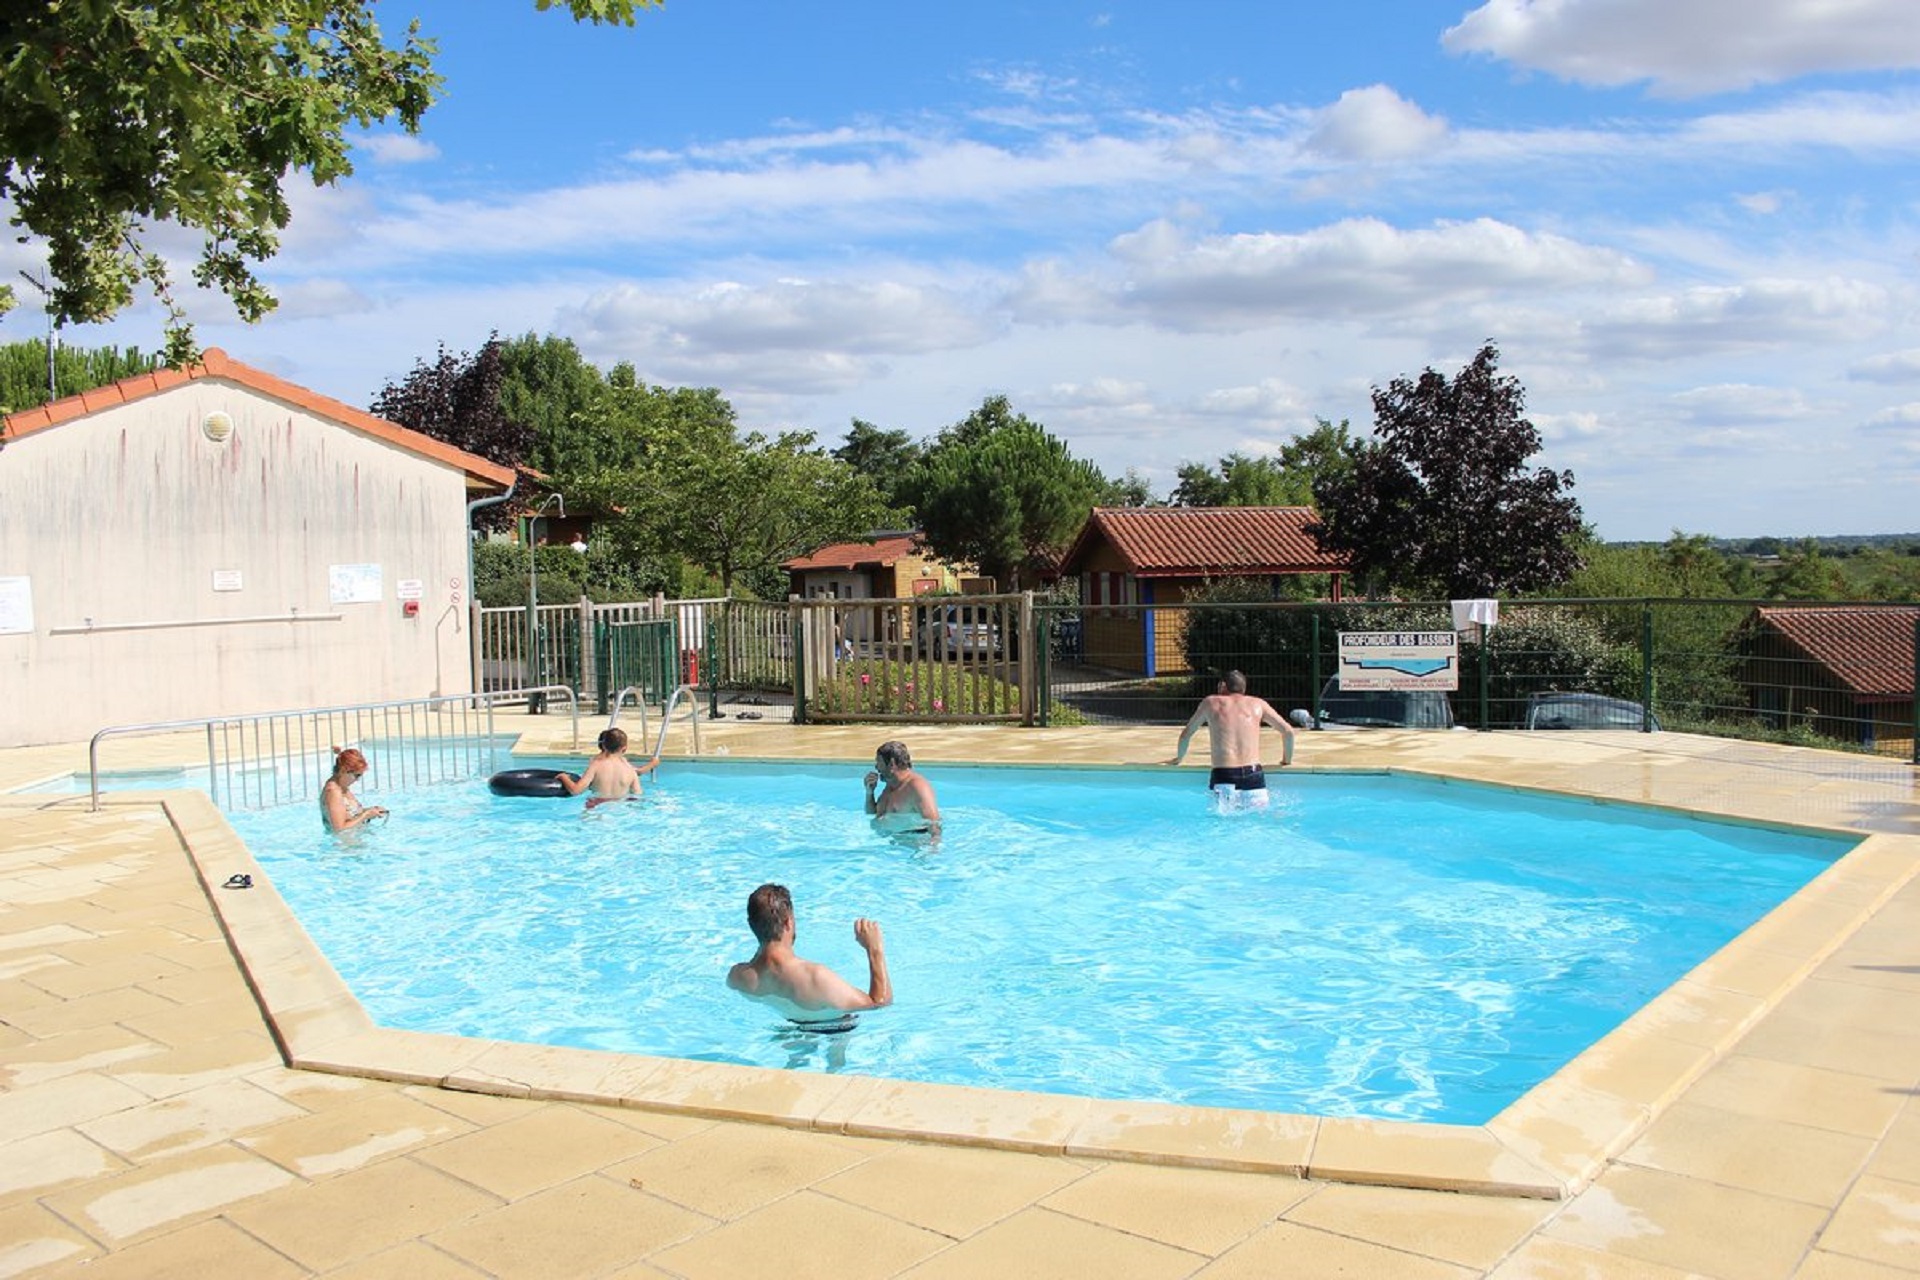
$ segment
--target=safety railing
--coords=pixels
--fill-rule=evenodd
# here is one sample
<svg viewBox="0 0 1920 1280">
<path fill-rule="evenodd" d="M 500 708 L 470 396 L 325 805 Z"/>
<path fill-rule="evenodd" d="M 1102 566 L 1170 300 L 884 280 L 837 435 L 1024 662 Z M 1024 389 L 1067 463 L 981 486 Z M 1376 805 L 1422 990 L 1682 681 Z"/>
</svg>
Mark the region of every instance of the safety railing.
<svg viewBox="0 0 1920 1280">
<path fill-rule="evenodd" d="M 257 809 L 316 799 L 332 768 L 332 749 L 355 745 L 368 757 L 369 769 L 364 785 L 369 795 L 393 787 L 472 778 L 492 769 L 498 746 L 493 717 L 496 707 L 552 697 L 564 699 L 571 709 L 574 741 L 579 738 L 579 703 L 567 685 L 548 686 L 375 703 L 106 727 L 93 735 L 88 750 L 90 808 L 99 810 L 101 745 L 111 740 L 192 731 L 204 735 L 209 788 L 216 802 L 226 809 Z"/>
</svg>

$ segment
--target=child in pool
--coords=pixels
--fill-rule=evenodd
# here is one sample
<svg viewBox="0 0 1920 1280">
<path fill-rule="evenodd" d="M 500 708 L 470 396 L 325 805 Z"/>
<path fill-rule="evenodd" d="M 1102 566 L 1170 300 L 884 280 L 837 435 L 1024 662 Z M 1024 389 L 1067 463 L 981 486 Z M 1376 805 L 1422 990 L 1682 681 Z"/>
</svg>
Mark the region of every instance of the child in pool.
<svg viewBox="0 0 1920 1280">
<path fill-rule="evenodd" d="M 628 741 L 626 733 L 618 728 L 609 728 L 599 735 L 598 744 L 600 751 L 578 777 L 565 772 L 558 773 L 558 780 L 569 795 L 578 795 L 589 790 L 593 793 L 587 804 L 588 809 L 615 801 L 640 798 L 642 791 L 638 775 L 654 771 L 659 762 L 658 754 L 637 769 L 625 757 Z"/>
</svg>

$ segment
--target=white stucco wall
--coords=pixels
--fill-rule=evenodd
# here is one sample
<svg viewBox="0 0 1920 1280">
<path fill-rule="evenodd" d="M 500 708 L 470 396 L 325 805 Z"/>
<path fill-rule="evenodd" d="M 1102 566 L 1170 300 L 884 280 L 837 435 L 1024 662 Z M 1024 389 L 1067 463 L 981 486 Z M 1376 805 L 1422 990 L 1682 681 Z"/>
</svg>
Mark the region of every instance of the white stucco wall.
<svg viewBox="0 0 1920 1280">
<path fill-rule="evenodd" d="M 29 578 L 32 630 L 0 636 L 0 746 L 83 740 L 109 725 L 420 697 L 470 689 L 465 538 L 466 493 L 463 473 L 223 378 L 205 378 L 8 441 L 0 451 L 0 580 Z M 337 603 L 330 598 L 330 566 L 378 565 L 381 597 L 372 603 Z M 206 438 L 201 422 L 216 409 L 231 416 L 235 428 L 222 444 Z M 396 592 L 409 578 L 423 584 L 418 618 L 405 618 Z M 9 597 L 0 593 L 0 622 L 7 617 Z"/>
</svg>

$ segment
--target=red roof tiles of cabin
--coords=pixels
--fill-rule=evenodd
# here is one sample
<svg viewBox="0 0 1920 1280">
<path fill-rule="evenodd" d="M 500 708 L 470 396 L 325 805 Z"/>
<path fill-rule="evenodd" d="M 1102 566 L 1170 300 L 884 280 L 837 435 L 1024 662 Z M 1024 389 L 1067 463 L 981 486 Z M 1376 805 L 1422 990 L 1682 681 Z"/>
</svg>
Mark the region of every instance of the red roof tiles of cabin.
<svg viewBox="0 0 1920 1280">
<path fill-rule="evenodd" d="M 1920 607 L 1857 608 L 1840 606 L 1818 607 L 1759 607 L 1756 618 L 1826 670 L 1847 690 L 1859 695 L 1911 697 L 1914 691 L 1915 628 L 1920 622 Z"/>
<path fill-rule="evenodd" d="M 1346 572 L 1345 559 L 1322 551 L 1305 527 L 1319 519 L 1310 507 L 1157 507 L 1153 508 L 1095 508 L 1062 562 L 1062 573 L 1078 573 L 1083 559 L 1103 540 L 1112 546 L 1133 576 L 1149 578 L 1216 577 L 1282 574 Z"/>
</svg>

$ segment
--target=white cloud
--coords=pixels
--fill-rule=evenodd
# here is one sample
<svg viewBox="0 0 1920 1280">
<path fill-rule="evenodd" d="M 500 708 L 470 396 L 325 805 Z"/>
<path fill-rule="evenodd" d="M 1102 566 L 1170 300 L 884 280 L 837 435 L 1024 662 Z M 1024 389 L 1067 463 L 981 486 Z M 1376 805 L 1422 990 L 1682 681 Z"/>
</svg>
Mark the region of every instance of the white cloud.
<svg viewBox="0 0 1920 1280">
<path fill-rule="evenodd" d="M 378 163 L 399 165 L 419 163 L 439 158 L 441 153 L 437 146 L 413 134 L 377 133 L 362 136 L 353 143 L 355 151 L 364 151 Z"/>
<path fill-rule="evenodd" d="M 1171 223 L 1157 222 L 1116 238 L 1110 250 L 1128 277 L 1117 299 L 1135 319 L 1149 314 L 1159 323 L 1187 330 L 1236 329 L 1286 318 L 1348 318 L 1430 312 L 1508 291 L 1557 291 L 1643 283 L 1649 273 L 1623 253 L 1486 219 L 1405 231 L 1373 218 L 1341 221 L 1298 234 L 1253 233 L 1192 239 Z"/>
<path fill-rule="evenodd" d="M 1920 68 L 1920 26 L 1911 0 L 1614 0 L 1488 0 L 1443 34 L 1442 44 L 1454 53 L 1479 53 L 1585 84 L 1611 86 L 1647 81 L 1659 92 L 1683 96 L 1743 88 L 1823 72 Z"/>
<path fill-rule="evenodd" d="M 1846 371 L 1849 380 L 1893 384 L 1920 382 L 1920 347 L 1873 356 L 1856 362 Z"/>
<path fill-rule="evenodd" d="M 843 388 L 878 374 L 888 356 L 963 348 L 989 340 L 997 330 L 992 320 L 958 296 L 935 288 L 890 282 L 866 283 L 785 279 L 756 285 L 729 281 L 683 290 L 625 284 L 602 290 L 560 311 L 561 325 L 589 352 L 617 352 L 651 378 L 738 386 L 744 390 L 818 393 Z"/>
<path fill-rule="evenodd" d="M 1310 151 L 1339 160 L 1381 161 L 1423 155 L 1444 140 L 1448 132 L 1445 120 L 1429 115 L 1383 84 L 1345 91 L 1336 103 L 1319 113 L 1319 123 L 1304 143 Z"/>
<path fill-rule="evenodd" d="M 1737 204 L 1748 212 L 1760 216 L 1769 216 L 1779 212 L 1784 205 L 1789 193 L 1774 191 L 1762 191 L 1735 195 L 1734 199 Z"/>
<path fill-rule="evenodd" d="M 1256 384 L 1214 389 L 1203 393 L 1192 411 L 1205 416 L 1252 421 L 1296 420 L 1306 411 L 1306 403 L 1298 389 L 1285 380 L 1268 378 Z"/>
<path fill-rule="evenodd" d="M 1920 402 L 1911 402 L 1882 410 L 1868 417 L 1863 425 L 1871 430 L 1894 429 L 1903 431 L 1920 426 Z"/>
<path fill-rule="evenodd" d="M 1719 384 L 1699 387 L 1676 394 L 1670 398 L 1693 421 L 1703 423 L 1750 423 L 1758 420 L 1785 421 L 1807 417 L 1812 410 L 1804 395 L 1798 389 L 1742 384 Z"/>
<path fill-rule="evenodd" d="M 1861 340 L 1889 321 L 1892 299 L 1887 289 L 1871 282 L 1837 277 L 1817 279 L 1762 279 L 1734 285 L 1698 287 L 1629 299 L 1611 306 L 1583 326 L 1588 350 L 1598 356 L 1674 360 L 1721 352 L 1775 348 L 1797 343 Z"/>
</svg>

